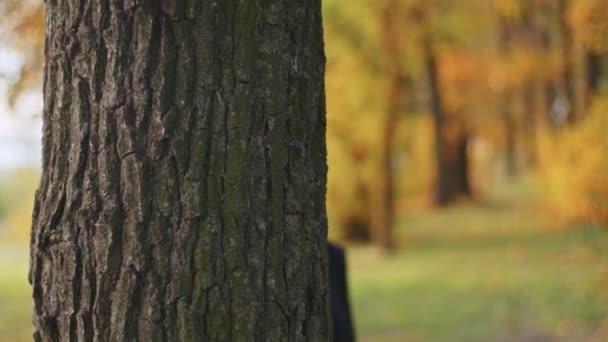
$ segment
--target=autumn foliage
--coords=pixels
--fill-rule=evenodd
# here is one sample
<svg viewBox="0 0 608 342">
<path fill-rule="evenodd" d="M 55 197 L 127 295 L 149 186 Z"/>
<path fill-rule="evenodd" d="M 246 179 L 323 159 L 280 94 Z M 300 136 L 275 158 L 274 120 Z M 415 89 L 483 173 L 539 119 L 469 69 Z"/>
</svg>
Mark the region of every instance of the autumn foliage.
<svg viewBox="0 0 608 342">
<path fill-rule="evenodd" d="M 390 234 L 390 228 L 412 212 L 438 204 L 449 205 L 463 201 L 482 200 L 496 178 L 534 176 L 545 206 L 567 220 L 606 222 L 607 183 L 606 162 L 608 155 L 602 133 L 606 131 L 608 70 L 608 3 L 604 0 L 430 0 L 361 0 L 344 3 L 334 0 L 323 2 L 326 56 L 327 138 L 329 165 L 327 201 L 331 238 L 352 241 L 373 241 L 375 236 Z M 7 34 L 3 43 L 24 54 L 23 67 L 18 77 L 11 79 L 13 95 L 40 82 L 43 41 L 43 7 L 41 2 L 7 0 L 0 5 L 5 14 L 0 25 Z M 457 191 L 440 204 L 437 200 L 442 184 L 460 183 L 468 186 L 468 191 Z M 467 180 L 446 179 L 458 173 L 465 173 Z"/>
<path fill-rule="evenodd" d="M 385 177 L 391 177 L 395 221 L 421 208 L 433 205 L 439 188 L 442 160 L 453 158 L 460 140 L 467 144 L 463 160 L 471 191 L 449 201 L 482 200 L 496 177 L 534 177 L 544 207 L 566 220 L 605 222 L 608 199 L 608 152 L 603 134 L 606 130 L 608 104 L 604 88 L 608 78 L 608 23 L 605 19 L 608 3 L 602 0 L 546 0 L 442 1 L 356 1 L 346 6 L 336 1 L 325 2 L 325 30 L 328 59 L 327 71 L 329 174 L 328 205 L 332 237 L 350 240 L 373 239 L 376 202 L 383 191 L 380 185 Z M 391 141 L 391 170 L 388 176 L 381 166 L 385 139 Z M 401 80 L 396 119 L 389 112 L 395 105 L 390 95 L 396 77 Z M 383 126 L 394 125 L 393 136 L 387 138 Z M 437 77 L 437 83 L 430 82 L 433 74 Z M 391 15 L 386 15 L 386 7 L 391 8 Z M 457 174 L 452 167 L 447 175 Z"/>
</svg>

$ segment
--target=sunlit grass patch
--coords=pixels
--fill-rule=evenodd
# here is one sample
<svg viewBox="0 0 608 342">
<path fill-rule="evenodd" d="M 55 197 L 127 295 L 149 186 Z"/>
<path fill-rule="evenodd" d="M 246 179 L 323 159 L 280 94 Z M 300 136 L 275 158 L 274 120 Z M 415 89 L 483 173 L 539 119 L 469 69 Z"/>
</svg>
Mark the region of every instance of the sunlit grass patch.
<svg viewBox="0 0 608 342">
<path fill-rule="evenodd" d="M 440 211 L 436 210 L 415 214 L 402 221 L 396 232 L 403 246 L 392 255 L 382 256 L 371 248 L 353 248 L 349 254 L 350 284 L 357 329 L 363 341 L 393 340 L 432 341 L 518 341 L 536 338 L 563 338 L 567 341 L 586 341 L 598 336 L 607 339 L 605 327 L 608 322 L 608 298 L 605 285 L 608 253 L 608 231 L 599 227 L 584 227 L 556 231 L 543 228 L 543 217 L 534 213 L 527 204 L 509 199 L 504 205 L 488 208 L 472 203 Z M 391 339 L 398 335 L 404 339 Z"/>
<path fill-rule="evenodd" d="M 30 287 L 27 281 L 28 261 L 28 252 L 26 246 L 16 246 L 3 243 L 0 247 L 0 268 L 1 272 L 0 281 L 0 341 L 15 342 L 28 341 L 32 341 L 32 307 L 31 292 Z"/>
</svg>

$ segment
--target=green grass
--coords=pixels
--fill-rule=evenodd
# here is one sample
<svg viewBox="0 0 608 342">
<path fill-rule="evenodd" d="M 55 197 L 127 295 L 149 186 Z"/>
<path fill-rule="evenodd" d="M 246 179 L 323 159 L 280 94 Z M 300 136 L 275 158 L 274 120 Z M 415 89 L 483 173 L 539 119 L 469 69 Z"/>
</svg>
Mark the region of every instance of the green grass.
<svg viewBox="0 0 608 342">
<path fill-rule="evenodd" d="M 349 250 L 349 272 L 351 295 L 357 331 L 361 341 L 574 341 L 608 341 L 608 234 L 605 229 L 590 227 L 562 230 L 545 230 L 541 211 L 532 205 L 532 194 L 516 186 L 501 189 L 491 196 L 492 202 L 481 204 L 465 204 L 456 207 L 411 215 L 398 226 L 396 233 L 400 248 L 386 257 L 369 247 L 354 247 Z"/>
<path fill-rule="evenodd" d="M 0 342 L 11 342 L 32 341 L 32 310 L 31 289 L 27 281 L 28 264 L 29 260 L 28 253 L 27 239 L 31 214 L 30 210 L 22 212 L 23 207 L 28 208 L 33 201 L 33 194 L 40 175 L 40 170 L 27 168 L 8 171 L 0 171 Z M 23 225 L 18 227 L 14 226 L 8 227 L 7 219 L 9 215 L 19 218 L 19 223 Z"/>
<path fill-rule="evenodd" d="M 32 341 L 32 304 L 30 287 L 27 281 L 28 261 L 28 252 L 26 246 L 10 245 L 3 242 L 0 249 L 0 341 L 13 342 Z"/>
</svg>

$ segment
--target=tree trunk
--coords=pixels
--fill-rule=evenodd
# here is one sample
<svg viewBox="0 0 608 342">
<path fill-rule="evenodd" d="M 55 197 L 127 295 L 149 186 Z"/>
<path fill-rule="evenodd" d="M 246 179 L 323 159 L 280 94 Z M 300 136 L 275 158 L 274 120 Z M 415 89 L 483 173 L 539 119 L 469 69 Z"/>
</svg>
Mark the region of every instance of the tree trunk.
<svg viewBox="0 0 608 342">
<path fill-rule="evenodd" d="M 537 167 L 539 162 L 540 156 L 539 145 L 540 133 L 550 128 L 549 122 L 550 118 L 550 111 L 549 106 L 552 86 L 549 80 L 537 76 L 533 81 L 531 86 L 533 87 L 532 93 L 531 113 L 532 115 L 527 118 L 529 127 L 529 157 L 528 161 L 530 167 Z"/>
<path fill-rule="evenodd" d="M 513 116 L 513 90 L 509 89 L 504 89 L 501 95 L 500 104 L 500 112 L 504 127 L 505 141 L 504 140 L 505 166 L 505 170 L 508 177 L 513 178 L 518 174 L 517 151 L 517 127 L 515 118 Z"/>
<path fill-rule="evenodd" d="M 327 265 L 325 195 L 326 177 L 324 63 L 320 1 L 167 1 L 46 1 L 46 60 L 44 82 L 43 174 L 36 197 L 33 219 L 30 278 L 35 301 L 35 341 L 329 341 L 331 333 Z"/>
<path fill-rule="evenodd" d="M 382 130 L 380 156 L 380 167 L 379 180 L 377 189 L 378 193 L 377 209 L 375 212 L 373 223 L 373 237 L 376 245 L 385 250 L 389 250 L 393 247 L 391 235 L 394 218 L 394 182 L 392 161 L 394 138 L 398 115 L 398 104 L 401 93 L 400 81 L 398 76 L 394 76 L 389 82 L 389 87 L 387 97 L 387 107 L 384 120 L 382 124 Z"/>
<path fill-rule="evenodd" d="M 513 178 L 517 175 L 518 171 L 517 156 L 517 123 L 514 116 L 514 103 L 516 90 L 512 84 L 504 84 L 500 93 L 499 106 L 498 110 L 504 127 L 504 150 L 505 170 L 508 177 Z M 505 18 L 499 18 L 500 28 L 498 40 L 498 50 L 500 54 L 509 57 L 512 49 L 514 30 L 513 24 Z"/>
<path fill-rule="evenodd" d="M 430 42 L 426 41 L 424 49 L 426 66 L 431 97 L 431 110 L 434 118 L 436 158 L 437 162 L 437 181 L 435 201 L 439 205 L 446 205 L 458 199 L 471 196 L 471 189 L 468 177 L 469 177 L 468 153 L 467 152 L 469 139 L 468 134 L 462 123 L 446 116 L 443 108 L 439 82 L 439 78 L 436 60 Z"/>
<path fill-rule="evenodd" d="M 524 99 L 523 128 L 525 148 L 525 162 L 527 167 L 532 168 L 536 167 L 538 162 L 537 144 L 538 128 L 538 117 L 542 115 L 545 101 L 544 92 L 544 85 L 538 78 L 534 78 L 527 81 L 523 89 L 524 93 L 523 95 Z"/>
<path fill-rule="evenodd" d="M 471 189 L 469 181 L 469 164 L 467 151 L 469 142 L 469 135 L 463 130 L 454 134 L 443 134 L 441 141 L 442 158 L 439 162 L 439 170 L 438 185 L 436 197 L 436 203 L 439 205 L 447 205 L 459 199 L 471 197 Z"/>
<path fill-rule="evenodd" d="M 580 42 L 578 38 L 573 38 L 572 45 L 570 48 L 571 53 L 572 85 L 572 115 L 570 118 L 572 122 L 580 121 L 585 114 L 588 106 L 587 96 L 589 95 L 588 87 L 589 83 L 587 72 L 587 54 L 584 45 Z"/>
<path fill-rule="evenodd" d="M 586 57 L 587 86 L 589 90 L 590 95 L 592 95 L 598 91 L 600 87 L 600 82 L 604 73 L 603 66 L 602 60 L 604 56 L 600 53 L 589 52 Z"/>
<path fill-rule="evenodd" d="M 563 82 L 566 90 L 566 95 L 569 102 L 570 111 L 567 120 L 573 123 L 579 120 L 583 115 L 586 109 L 585 88 L 587 83 L 585 71 L 585 49 L 582 43 L 576 36 L 567 19 L 567 13 L 571 0 L 560 0 L 559 5 L 561 18 L 560 23 L 561 27 L 562 45 Z"/>
<path fill-rule="evenodd" d="M 377 188 L 378 195 L 373 220 L 373 238 L 376 245 L 385 250 L 390 250 L 393 246 L 391 234 L 394 221 L 394 183 L 392 159 L 396 128 L 400 106 L 400 98 L 402 94 L 401 56 L 399 48 L 399 39 L 395 25 L 397 21 L 393 15 L 396 6 L 395 2 L 389 2 L 383 10 L 380 22 L 383 40 L 383 46 L 389 58 L 390 62 L 388 85 L 386 96 L 385 113 L 382 128 L 379 164 L 379 180 Z"/>
</svg>

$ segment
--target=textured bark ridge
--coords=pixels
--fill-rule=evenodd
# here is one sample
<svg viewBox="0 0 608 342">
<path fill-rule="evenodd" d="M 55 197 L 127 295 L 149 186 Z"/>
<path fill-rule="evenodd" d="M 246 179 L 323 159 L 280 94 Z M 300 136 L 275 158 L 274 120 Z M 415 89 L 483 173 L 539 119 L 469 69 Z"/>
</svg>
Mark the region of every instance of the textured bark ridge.
<svg viewBox="0 0 608 342">
<path fill-rule="evenodd" d="M 37 192 L 33 220 L 30 279 L 35 298 L 34 337 L 38 341 L 324 341 L 330 340 L 329 297 L 327 276 L 325 195 L 326 177 L 324 65 L 320 0 L 130 0 L 120 1 L 83 0 L 46 0 L 46 61 L 44 81 L 43 176 Z"/>
</svg>

